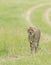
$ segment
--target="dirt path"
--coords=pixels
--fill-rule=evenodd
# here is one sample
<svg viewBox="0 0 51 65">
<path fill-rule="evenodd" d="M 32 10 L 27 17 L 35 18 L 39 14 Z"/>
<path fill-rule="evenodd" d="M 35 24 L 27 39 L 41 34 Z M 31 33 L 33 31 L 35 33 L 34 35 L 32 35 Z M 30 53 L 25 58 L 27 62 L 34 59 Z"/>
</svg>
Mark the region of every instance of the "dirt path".
<svg viewBox="0 0 51 65">
<path fill-rule="evenodd" d="M 33 8 L 28 9 L 25 15 L 25 18 L 27 22 L 29 27 L 32 26 L 33 27 L 37 27 L 34 25 L 33 24 L 30 17 L 32 13 L 41 7 L 51 4 L 49 3 L 42 3 L 44 4 L 39 4 L 35 6 L 31 7 Z M 42 33 L 42 37 L 44 42 L 48 42 L 51 41 L 51 37 L 49 35 L 45 34 Z M 49 19 L 47 14 L 49 14 L 49 10 L 45 15 L 46 15 L 46 20 L 48 18 Z M 49 20 L 46 21 L 50 24 Z"/>
<path fill-rule="evenodd" d="M 12 61 L 24 59 L 26 57 L 28 57 L 23 55 L 19 56 L 20 55 L 16 56 L 12 56 L 0 57 L 0 62 L 3 62 Z"/>
<path fill-rule="evenodd" d="M 51 11 L 51 8 L 48 8 L 48 11 L 47 9 L 43 16 L 46 20 L 46 21 L 51 27 L 51 22 L 49 18 L 49 15 Z"/>
</svg>

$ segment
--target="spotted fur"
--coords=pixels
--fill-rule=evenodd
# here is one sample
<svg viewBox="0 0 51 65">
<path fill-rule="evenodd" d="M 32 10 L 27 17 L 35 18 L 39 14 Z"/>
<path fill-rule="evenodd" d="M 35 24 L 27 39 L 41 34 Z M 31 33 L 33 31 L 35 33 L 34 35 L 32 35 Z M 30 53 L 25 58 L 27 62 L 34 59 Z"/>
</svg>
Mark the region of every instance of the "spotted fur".
<svg viewBox="0 0 51 65">
<path fill-rule="evenodd" d="M 40 30 L 38 29 L 36 29 L 32 27 L 31 26 L 28 30 L 28 38 L 30 43 L 31 53 L 35 50 L 36 53 L 39 46 L 40 34 Z"/>
</svg>

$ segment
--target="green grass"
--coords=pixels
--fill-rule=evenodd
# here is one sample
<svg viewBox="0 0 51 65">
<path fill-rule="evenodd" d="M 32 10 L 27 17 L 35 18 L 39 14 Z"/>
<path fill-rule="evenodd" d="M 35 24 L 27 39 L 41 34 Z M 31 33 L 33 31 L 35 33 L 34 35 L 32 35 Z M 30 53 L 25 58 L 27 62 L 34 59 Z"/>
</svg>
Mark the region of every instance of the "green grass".
<svg viewBox="0 0 51 65">
<path fill-rule="evenodd" d="M 31 18 L 33 22 L 37 27 L 42 27 L 40 28 L 42 31 L 43 32 L 51 35 L 51 29 L 50 31 L 51 27 L 46 23 L 46 21 L 43 17 L 44 12 L 47 10 L 48 10 L 48 7 L 49 9 L 51 5 L 49 6 L 41 7 L 33 13 L 32 12 Z M 47 30 L 48 30 L 48 31 L 47 32 Z"/>
<path fill-rule="evenodd" d="M 38 52 L 38 53 L 31 56 L 30 53 L 30 49 L 27 34 L 27 27 L 28 29 L 27 21 L 25 19 L 24 15 L 29 8 L 31 8 L 31 7 L 41 3 L 47 3 L 45 2 L 49 3 L 48 2 L 50 3 L 51 1 L 49 0 L 44 0 L 46 1 L 42 0 L 35 0 L 37 1 L 31 0 L 4 0 L 0 1 L 0 65 L 51 65 L 51 56 L 50 51 L 51 53 L 50 49 L 51 51 L 51 42 L 46 42 L 48 43 L 43 42 L 43 41 L 42 37 L 40 41 L 40 46 L 41 48 Z M 31 19 L 33 23 L 33 24 L 39 27 L 40 27 L 41 31 L 44 33 L 46 33 L 51 36 L 51 27 L 45 22 L 46 20 L 42 17 L 44 16 L 42 16 L 45 11 L 49 8 L 51 7 L 51 5 L 49 5 L 41 7 L 34 12 L 33 11 L 31 15 Z M 15 59 L 13 58 L 12 60 L 11 57 L 9 57 L 9 60 L 7 56 L 14 56 L 12 57 L 16 56 L 18 57 L 19 55 L 22 56 L 20 58 L 22 59 L 17 59 L 17 58 Z M 24 57 L 25 58 L 21 58 L 23 55 Z M 49 19 L 51 17 L 50 15 Z"/>
</svg>

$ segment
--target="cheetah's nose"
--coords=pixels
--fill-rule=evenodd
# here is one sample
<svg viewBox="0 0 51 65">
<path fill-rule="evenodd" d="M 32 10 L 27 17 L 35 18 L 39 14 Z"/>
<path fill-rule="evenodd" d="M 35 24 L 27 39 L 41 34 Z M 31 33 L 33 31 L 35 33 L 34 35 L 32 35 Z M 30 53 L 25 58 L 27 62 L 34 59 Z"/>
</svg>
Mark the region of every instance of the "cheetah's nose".
<svg viewBox="0 0 51 65">
<path fill-rule="evenodd" d="M 30 33 L 31 35 L 31 32 Z"/>
</svg>

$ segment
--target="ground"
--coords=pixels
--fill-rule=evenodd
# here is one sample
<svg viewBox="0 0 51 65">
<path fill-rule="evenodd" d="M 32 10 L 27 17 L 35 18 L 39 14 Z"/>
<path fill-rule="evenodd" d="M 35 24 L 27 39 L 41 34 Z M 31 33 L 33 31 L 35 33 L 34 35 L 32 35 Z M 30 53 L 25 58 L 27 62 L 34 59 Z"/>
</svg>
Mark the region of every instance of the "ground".
<svg viewBox="0 0 51 65">
<path fill-rule="evenodd" d="M 0 0 L 0 65 L 51 65 L 51 0 Z M 30 53 L 30 49 L 27 34 L 27 30 L 29 26 L 31 26 L 38 27 L 41 31 L 40 47 L 42 49 L 39 49 L 37 53 L 32 55 Z"/>
</svg>

